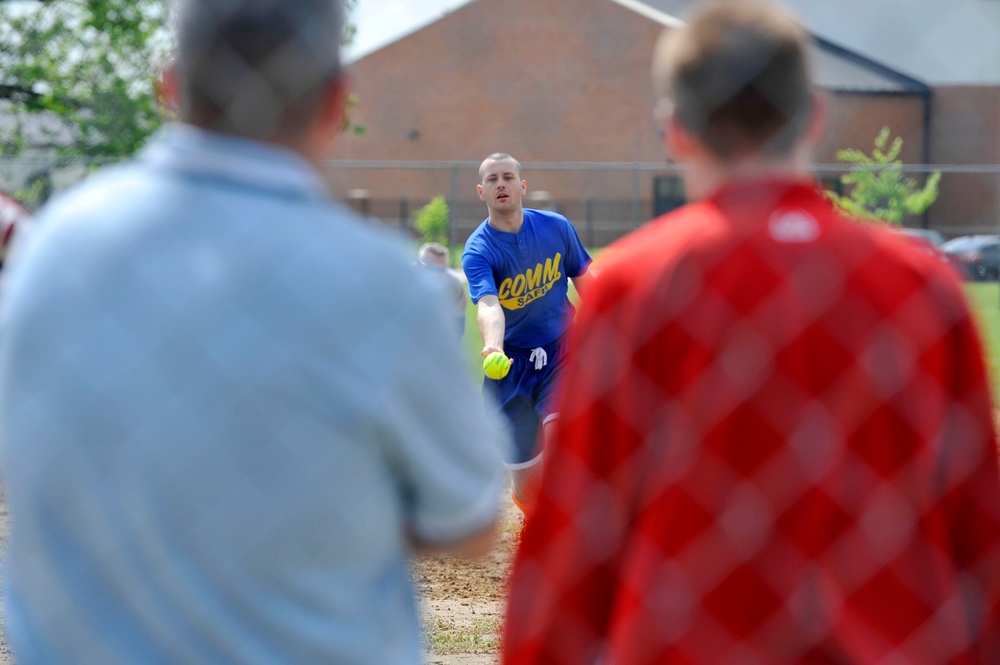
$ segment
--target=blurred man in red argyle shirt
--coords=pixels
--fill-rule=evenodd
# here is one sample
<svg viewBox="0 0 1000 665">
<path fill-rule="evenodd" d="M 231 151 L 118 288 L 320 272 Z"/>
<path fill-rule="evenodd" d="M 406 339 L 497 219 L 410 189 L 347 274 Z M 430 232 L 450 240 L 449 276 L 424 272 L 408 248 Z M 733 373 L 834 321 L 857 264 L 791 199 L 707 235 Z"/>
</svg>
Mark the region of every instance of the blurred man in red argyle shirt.
<svg viewBox="0 0 1000 665">
<path fill-rule="evenodd" d="M 711 4 L 662 39 L 654 59 L 654 77 L 668 154 L 683 167 L 686 189 L 695 202 L 659 219 L 606 251 L 578 315 L 554 444 L 547 454 L 539 501 L 524 530 L 513 574 L 503 650 L 505 663 L 744 665 L 771 664 L 1000 664 L 1000 500 L 995 429 L 980 340 L 959 284 L 949 268 L 884 230 L 843 218 L 826 201 L 808 172 L 812 147 L 821 134 L 822 104 L 810 89 L 807 33 L 782 9 L 748 0 Z"/>
</svg>

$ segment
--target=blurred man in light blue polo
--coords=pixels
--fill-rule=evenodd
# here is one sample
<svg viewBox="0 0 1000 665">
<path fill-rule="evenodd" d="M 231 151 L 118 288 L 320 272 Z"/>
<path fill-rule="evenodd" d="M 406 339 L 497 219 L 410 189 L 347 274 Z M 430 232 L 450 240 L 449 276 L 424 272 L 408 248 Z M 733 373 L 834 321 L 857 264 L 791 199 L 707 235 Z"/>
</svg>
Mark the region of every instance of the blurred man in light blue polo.
<svg viewBox="0 0 1000 665">
<path fill-rule="evenodd" d="M 328 197 L 316 168 L 341 128 L 344 95 L 338 50 L 342 28 L 340 0 L 181 0 L 178 9 L 178 51 L 170 87 L 178 90 L 180 118 L 131 163 L 104 173 L 49 205 L 9 266 L 0 320 L 0 451 L 12 526 L 5 592 L 7 631 L 19 665 L 39 663 L 111 664 L 191 663 L 417 663 L 421 660 L 420 629 L 407 564 L 413 550 L 423 548 L 474 555 L 490 550 L 503 476 L 503 427 L 483 406 L 454 343 L 443 293 L 407 254 Z"/>
</svg>

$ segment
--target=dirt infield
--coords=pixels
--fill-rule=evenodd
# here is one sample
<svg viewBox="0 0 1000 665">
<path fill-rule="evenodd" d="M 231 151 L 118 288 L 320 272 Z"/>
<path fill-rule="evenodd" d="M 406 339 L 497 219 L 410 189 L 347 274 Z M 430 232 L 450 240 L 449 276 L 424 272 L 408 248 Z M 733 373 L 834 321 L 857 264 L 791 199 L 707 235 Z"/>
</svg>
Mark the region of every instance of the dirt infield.
<svg viewBox="0 0 1000 665">
<path fill-rule="evenodd" d="M 498 538 L 490 555 L 481 561 L 464 561 L 441 557 L 426 557 L 418 559 L 414 566 L 415 585 L 422 600 L 422 609 L 427 646 L 427 662 L 431 665 L 486 665 L 496 663 L 505 605 L 510 568 L 523 522 L 520 511 L 507 499 L 504 504 Z"/>
</svg>

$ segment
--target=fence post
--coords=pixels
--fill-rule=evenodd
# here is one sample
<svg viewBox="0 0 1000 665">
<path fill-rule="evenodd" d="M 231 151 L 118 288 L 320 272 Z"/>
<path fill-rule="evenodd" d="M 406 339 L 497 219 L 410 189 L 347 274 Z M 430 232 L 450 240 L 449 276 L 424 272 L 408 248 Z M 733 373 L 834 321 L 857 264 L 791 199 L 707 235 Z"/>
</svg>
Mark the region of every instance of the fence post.
<svg viewBox="0 0 1000 665">
<path fill-rule="evenodd" d="M 405 197 L 401 197 L 399 203 L 399 216 L 400 226 L 404 229 L 409 229 L 409 222 L 408 199 Z"/>
<path fill-rule="evenodd" d="M 366 217 L 370 216 L 370 204 L 371 196 L 369 191 L 364 189 L 353 189 L 348 194 L 348 201 L 350 206 L 359 214 Z"/>
<path fill-rule="evenodd" d="M 639 170 L 637 167 L 633 167 L 632 174 L 633 193 L 632 200 L 632 230 L 637 229 L 639 225 L 639 208 L 640 186 Z"/>
<path fill-rule="evenodd" d="M 589 248 L 594 248 L 593 207 L 592 204 L 592 199 L 588 196 L 584 202 L 584 214 L 585 220 L 587 241 L 586 246 Z"/>
<path fill-rule="evenodd" d="M 448 221 L 448 244 L 450 248 L 456 246 L 457 233 L 455 215 L 455 211 L 457 207 L 458 183 L 458 165 L 452 165 L 450 176 L 450 189 L 448 201 L 448 208 L 449 212 Z"/>
</svg>

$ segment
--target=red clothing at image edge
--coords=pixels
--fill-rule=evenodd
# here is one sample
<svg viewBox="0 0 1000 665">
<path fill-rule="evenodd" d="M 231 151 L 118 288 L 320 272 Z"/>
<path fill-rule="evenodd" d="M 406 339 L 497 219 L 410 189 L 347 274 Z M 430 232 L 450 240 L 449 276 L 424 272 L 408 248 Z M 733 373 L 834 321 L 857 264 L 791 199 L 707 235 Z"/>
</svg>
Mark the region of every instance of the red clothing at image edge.
<svg viewBox="0 0 1000 665">
<path fill-rule="evenodd" d="M 743 182 L 658 219 L 606 251 L 595 264 L 595 278 L 578 313 L 561 394 L 555 441 L 546 448 L 541 494 L 524 530 L 513 570 L 503 646 L 503 663 L 746 665 L 761 663 L 1000 664 L 1000 502 L 995 427 L 980 341 L 957 278 L 949 268 L 878 228 L 841 218 L 810 182 Z"/>
</svg>

